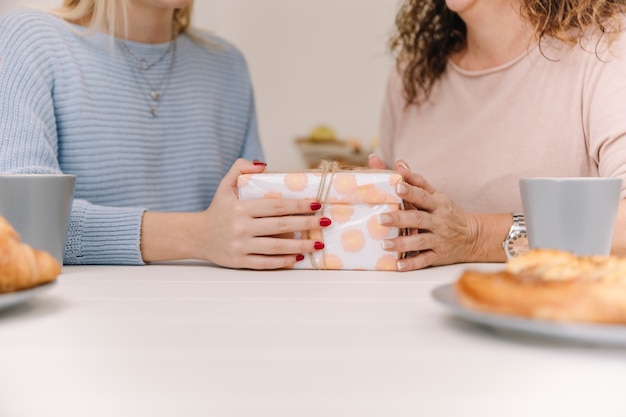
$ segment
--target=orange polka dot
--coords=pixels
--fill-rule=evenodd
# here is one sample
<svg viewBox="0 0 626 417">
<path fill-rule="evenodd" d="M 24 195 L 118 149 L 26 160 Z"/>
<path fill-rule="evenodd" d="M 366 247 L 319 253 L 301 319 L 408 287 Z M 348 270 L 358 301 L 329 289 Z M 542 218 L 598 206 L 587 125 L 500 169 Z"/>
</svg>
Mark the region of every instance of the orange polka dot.
<svg viewBox="0 0 626 417">
<path fill-rule="evenodd" d="M 368 184 L 360 187 L 356 190 L 356 195 L 359 201 L 368 204 L 377 204 L 386 203 L 389 194 L 385 192 L 378 187 L 372 184 Z"/>
<path fill-rule="evenodd" d="M 250 174 L 240 174 L 237 179 L 237 183 L 238 187 L 241 187 L 245 186 L 249 183 L 251 176 Z"/>
<path fill-rule="evenodd" d="M 281 193 L 273 191 L 267 191 L 263 196 L 264 199 L 282 199 L 283 197 L 283 195 Z"/>
<path fill-rule="evenodd" d="M 386 254 L 380 257 L 376 263 L 375 269 L 382 271 L 393 271 L 397 270 L 397 260 L 392 254 Z"/>
<path fill-rule="evenodd" d="M 396 185 L 402 181 L 402 176 L 399 174 L 394 174 L 396 173 L 389 175 L 389 184 L 395 187 Z"/>
<path fill-rule="evenodd" d="M 360 202 L 365 202 L 370 199 L 371 199 L 371 195 L 375 192 L 374 191 L 375 186 L 372 184 L 367 184 L 357 187 L 354 191 L 354 195 L 355 193 L 356 199 Z"/>
<path fill-rule="evenodd" d="M 290 173 L 285 175 L 284 179 L 284 183 L 288 190 L 296 192 L 305 190 L 308 184 L 308 177 L 306 173 Z"/>
<path fill-rule="evenodd" d="M 352 200 L 348 198 L 348 199 L 340 197 L 341 196 L 335 196 L 329 195 L 331 196 L 327 196 L 324 200 L 325 203 L 330 204 L 335 204 L 352 203 Z"/>
<path fill-rule="evenodd" d="M 351 229 L 341 234 L 341 244 L 344 250 L 348 252 L 357 252 L 361 251 L 365 244 L 365 237 L 362 231 L 355 229 Z"/>
<path fill-rule="evenodd" d="M 376 240 L 381 240 L 387 238 L 391 229 L 391 228 L 378 224 L 377 217 L 376 215 L 371 215 L 367 221 L 367 227 L 370 237 Z"/>
<path fill-rule="evenodd" d="M 385 197 L 384 202 L 390 204 L 401 204 L 399 203 L 403 200 L 394 192 L 392 193 L 387 193 Z"/>
<path fill-rule="evenodd" d="M 354 213 L 354 206 L 349 204 L 331 204 L 329 207 L 329 213 L 334 224 L 335 223 L 345 223 L 349 221 Z"/>
<path fill-rule="evenodd" d="M 355 192 L 357 185 L 356 176 L 353 174 L 343 173 L 339 173 L 334 176 L 332 184 L 336 191 L 341 194 L 352 194 Z"/>
<path fill-rule="evenodd" d="M 338 256 L 334 254 L 330 254 L 326 253 L 326 254 L 321 255 L 319 259 L 316 259 L 319 268 L 322 269 L 337 270 L 343 268 L 343 263 L 342 259 Z"/>
</svg>

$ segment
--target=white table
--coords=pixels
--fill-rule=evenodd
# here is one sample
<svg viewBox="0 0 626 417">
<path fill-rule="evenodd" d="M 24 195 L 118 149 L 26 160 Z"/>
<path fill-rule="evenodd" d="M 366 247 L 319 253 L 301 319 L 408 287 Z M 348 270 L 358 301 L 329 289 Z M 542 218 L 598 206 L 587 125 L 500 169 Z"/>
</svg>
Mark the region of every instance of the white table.
<svg viewBox="0 0 626 417">
<path fill-rule="evenodd" d="M 135 267 L 121 266 L 65 267 L 55 288 L 17 307 L 0 312 L 0 417 L 316 416 L 483 416 L 626 416 L 626 349 L 600 348 L 496 332 L 454 317 L 432 299 L 430 293 L 435 286 L 455 280 L 466 264 L 406 273 L 339 271 L 287 271 L 265 272 L 228 270 L 192 262 Z M 477 268 L 501 268 L 501 265 L 473 265 Z"/>
</svg>

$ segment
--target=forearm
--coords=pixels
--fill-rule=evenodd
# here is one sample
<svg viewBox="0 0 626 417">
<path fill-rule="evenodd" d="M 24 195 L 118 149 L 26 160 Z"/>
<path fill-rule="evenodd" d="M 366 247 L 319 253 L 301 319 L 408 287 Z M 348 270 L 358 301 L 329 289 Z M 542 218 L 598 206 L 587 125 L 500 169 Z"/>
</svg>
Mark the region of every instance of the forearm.
<svg viewBox="0 0 626 417">
<path fill-rule="evenodd" d="M 501 214 L 480 214 L 474 215 L 476 231 L 474 240 L 470 243 L 473 247 L 471 251 L 471 258 L 466 261 L 470 262 L 502 262 L 506 261 L 506 256 L 502 244 L 508 233 L 512 223 L 512 215 L 509 213 Z"/>
<path fill-rule="evenodd" d="M 198 255 L 199 247 L 197 236 L 201 232 L 199 226 L 202 222 L 202 213 L 172 213 L 144 212 L 141 228 L 141 252 L 144 262 L 152 262 L 185 259 L 195 259 L 202 258 Z"/>
</svg>

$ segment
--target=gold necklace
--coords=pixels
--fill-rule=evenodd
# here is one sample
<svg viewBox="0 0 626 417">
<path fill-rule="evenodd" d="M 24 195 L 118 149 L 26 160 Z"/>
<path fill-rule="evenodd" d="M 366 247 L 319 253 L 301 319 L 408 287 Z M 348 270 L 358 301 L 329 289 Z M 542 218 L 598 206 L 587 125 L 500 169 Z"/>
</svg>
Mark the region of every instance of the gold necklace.
<svg viewBox="0 0 626 417">
<path fill-rule="evenodd" d="M 162 97 L 165 93 L 169 84 L 176 56 L 176 39 L 173 35 L 166 50 L 155 60 L 150 62 L 134 53 L 132 50 L 123 40 L 117 39 L 116 42 L 125 58 L 131 70 L 132 75 L 150 109 L 150 115 L 154 118 L 158 115 L 157 111 Z M 147 74 L 148 71 L 166 58 L 171 52 L 171 57 L 167 72 L 159 82 L 155 84 L 151 82 Z M 144 90 L 144 86 L 149 87 L 147 95 Z"/>
</svg>

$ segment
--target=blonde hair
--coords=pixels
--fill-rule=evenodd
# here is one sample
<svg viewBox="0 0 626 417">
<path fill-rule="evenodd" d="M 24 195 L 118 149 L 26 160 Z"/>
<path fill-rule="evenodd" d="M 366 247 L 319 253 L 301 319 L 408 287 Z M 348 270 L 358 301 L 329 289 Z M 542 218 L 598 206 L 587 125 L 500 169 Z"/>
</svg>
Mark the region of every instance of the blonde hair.
<svg viewBox="0 0 626 417">
<path fill-rule="evenodd" d="M 106 28 L 110 36 L 113 37 L 118 34 L 117 21 L 117 0 L 63 0 L 63 4 L 60 8 L 52 10 L 51 13 L 67 21 L 75 23 L 81 23 L 88 19 L 89 20 L 88 29 L 92 32 L 100 28 Z M 189 32 L 190 28 L 193 2 L 188 5 L 189 6 L 174 10 L 172 21 L 173 32 L 174 36 Z M 123 6 L 123 33 L 127 33 L 128 20 L 125 8 Z"/>
<path fill-rule="evenodd" d="M 396 17 L 396 30 L 389 42 L 390 50 L 395 53 L 398 71 L 402 74 L 405 98 L 407 105 L 421 103 L 427 100 L 436 82 L 445 71 L 449 56 L 464 49 L 466 45 L 466 27 L 459 15 L 448 8 L 443 0 L 405 0 L 401 6 Z M 622 22 L 623 14 L 626 10 L 626 0 L 519 0 L 521 14 L 533 27 L 536 39 L 540 42 L 547 37 L 555 38 L 569 45 L 574 45 L 581 40 L 587 30 L 595 30 L 602 34 L 609 44 L 622 30 Z"/>
</svg>

